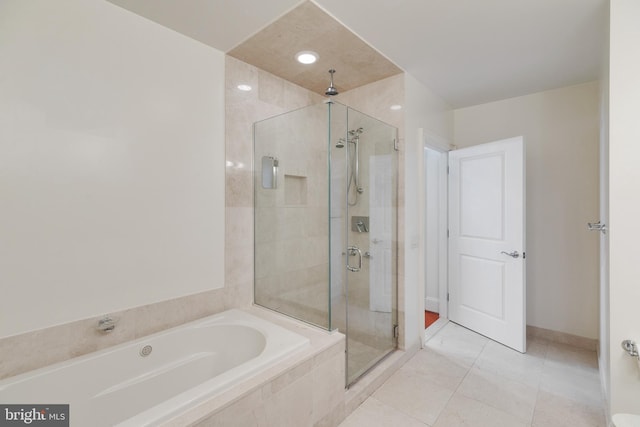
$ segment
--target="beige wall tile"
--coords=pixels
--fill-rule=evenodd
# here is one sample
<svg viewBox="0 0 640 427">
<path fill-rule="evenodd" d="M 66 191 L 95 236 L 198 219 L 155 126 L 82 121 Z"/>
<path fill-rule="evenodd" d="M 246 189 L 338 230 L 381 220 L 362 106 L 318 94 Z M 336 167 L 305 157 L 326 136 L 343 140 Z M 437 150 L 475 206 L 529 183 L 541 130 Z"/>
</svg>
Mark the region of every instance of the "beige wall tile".
<svg viewBox="0 0 640 427">
<path fill-rule="evenodd" d="M 73 338 L 69 344 L 69 357 L 75 357 L 135 339 L 136 327 L 136 316 L 135 309 L 132 309 L 119 312 L 111 313 L 108 315 L 117 322 L 115 328 L 112 332 L 106 333 L 102 332 L 97 329 L 98 323 L 104 316 L 74 322 L 59 328 L 64 328 L 68 327 L 70 335 Z"/>
<path fill-rule="evenodd" d="M 106 333 L 97 330 L 98 321 L 104 316 L 94 317 L 10 337 L 0 340 L 0 352 L 3 356 L 0 360 L 0 379 L 9 377 L 116 345 L 222 311 L 224 307 L 225 288 L 214 290 L 107 314 L 117 321 L 116 327 L 112 332 Z"/>
<path fill-rule="evenodd" d="M 312 421 L 313 403 L 311 397 L 313 394 L 313 383 L 311 374 L 307 374 L 265 400 L 265 408 L 267 424 L 270 426 L 298 426 L 303 427 L 308 426 L 312 426 Z"/>
<path fill-rule="evenodd" d="M 202 427 L 226 427 L 231 426 L 254 427 L 267 427 L 265 412 L 261 391 L 259 389 L 242 398 L 225 408 L 216 412 L 210 416 L 195 424 L 195 426 Z"/>
<path fill-rule="evenodd" d="M 69 345 L 72 339 L 70 328 L 53 327 L 11 337 L 0 340 L 0 353 L 2 356 L 0 359 L 0 378 L 4 378 L 64 360 L 70 358 Z"/>
<path fill-rule="evenodd" d="M 313 423 L 315 424 L 321 421 L 329 413 L 341 403 L 344 403 L 345 393 L 344 383 L 345 379 L 345 359 L 344 354 L 338 354 L 316 367 L 313 371 Z"/>
</svg>

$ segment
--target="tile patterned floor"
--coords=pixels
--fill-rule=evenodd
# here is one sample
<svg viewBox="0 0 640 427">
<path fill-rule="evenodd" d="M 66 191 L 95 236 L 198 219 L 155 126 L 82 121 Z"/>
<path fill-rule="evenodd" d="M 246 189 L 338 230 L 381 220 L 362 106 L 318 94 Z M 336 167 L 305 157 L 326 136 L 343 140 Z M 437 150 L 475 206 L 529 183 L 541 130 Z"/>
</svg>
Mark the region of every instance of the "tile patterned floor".
<svg viewBox="0 0 640 427">
<path fill-rule="evenodd" d="M 400 369 L 340 425 L 340 427 L 455 427 L 462 426 L 485 427 L 606 427 L 595 352 L 538 339 L 529 340 L 527 354 L 521 354 L 453 323 L 448 323 L 427 342 L 426 348 L 420 351 Z"/>
</svg>

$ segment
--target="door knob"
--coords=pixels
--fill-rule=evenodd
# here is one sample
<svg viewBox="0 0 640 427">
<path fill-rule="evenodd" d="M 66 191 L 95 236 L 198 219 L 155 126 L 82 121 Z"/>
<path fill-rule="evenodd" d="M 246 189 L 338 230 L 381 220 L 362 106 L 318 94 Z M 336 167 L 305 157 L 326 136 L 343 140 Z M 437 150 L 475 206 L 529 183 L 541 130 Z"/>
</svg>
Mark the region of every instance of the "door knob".
<svg viewBox="0 0 640 427">
<path fill-rule="evenodd" d="M 513 258 L 519 258 L 520 256 L 520 255 L 518 251 L 507 252 L 505 251 L 501 251 L 501 254 L 504 254 L 509 256 Z"/>
</svg>

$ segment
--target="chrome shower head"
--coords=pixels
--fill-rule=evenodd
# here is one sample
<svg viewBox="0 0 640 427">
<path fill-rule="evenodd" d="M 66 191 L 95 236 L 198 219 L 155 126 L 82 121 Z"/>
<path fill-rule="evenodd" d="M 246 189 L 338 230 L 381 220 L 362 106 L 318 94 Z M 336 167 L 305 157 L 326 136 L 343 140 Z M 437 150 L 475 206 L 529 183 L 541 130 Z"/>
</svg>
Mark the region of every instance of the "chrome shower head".
<svg viewBox="0 0 640 427">
<path fill-rule="evenodd" d="M 340 94 L 334 86 L 333 79 L 333 74 L 337 71 L 334 69 L 330 69 L 329 72 L 331 77 L 330 78 L 330 85 L 325 92 L 325 95 L 330 96 L 334 96 Z"/>
<path fill-rule="evenodd" d="M 343 148 L 345 145 L 345 140 L 344 138 L 340 138 L 336 144 L 336 148 Z"/>
</svg>

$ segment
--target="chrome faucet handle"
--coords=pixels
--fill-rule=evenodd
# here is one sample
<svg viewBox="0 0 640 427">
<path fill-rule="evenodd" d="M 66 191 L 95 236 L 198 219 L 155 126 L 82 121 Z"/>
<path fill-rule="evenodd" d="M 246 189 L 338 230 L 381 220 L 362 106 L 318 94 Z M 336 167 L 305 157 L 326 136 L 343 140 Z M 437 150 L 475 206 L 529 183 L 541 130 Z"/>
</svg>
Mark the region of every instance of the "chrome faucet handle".
<svg viewBox="0 0 640 427">
<path fill-rule="evenodd" d="M 115 328 L 117 323 L 117 319 L 115 319 L 109 316 L 104 317 L 98 321 L 97 329 L 101 332 L 105 333 L 109 333 L 113 331 Z"/>
</svg>

